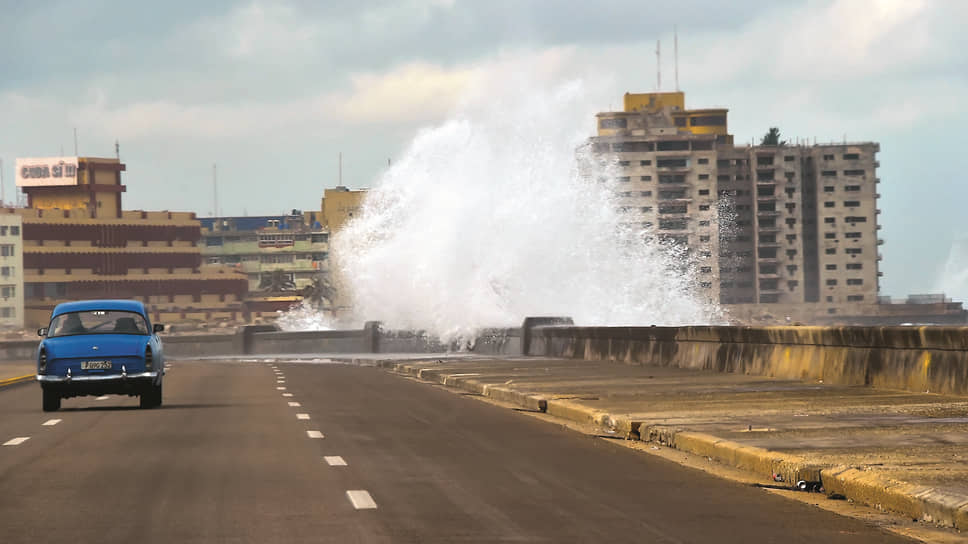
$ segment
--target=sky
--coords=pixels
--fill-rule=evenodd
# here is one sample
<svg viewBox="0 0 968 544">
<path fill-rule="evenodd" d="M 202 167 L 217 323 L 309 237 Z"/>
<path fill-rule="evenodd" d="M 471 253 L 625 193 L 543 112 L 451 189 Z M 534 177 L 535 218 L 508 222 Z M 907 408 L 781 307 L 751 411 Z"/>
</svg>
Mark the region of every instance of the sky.
<svg viewBox="0 0 968 544">
<path fill-rule="evenodd" d="M 495 0 L 170 1 L 149 3 L 108 0 L 0 2 L 0 152 L 9 199 L 15 157 L 72 155 L 76 128 L 80 156 L 113 156 L 116 140 L 126 165 L 126 208 L 188 210 L 205 217 L 213 212 L 212 165 L 218 164 L 219 212 L 229 215 L 282 213 L 291 209 L 318 209 L 323 189 L 338 185 L 340 152 L 344 186 L 370 187 L 423 127 L 441 124 L 485 80 L 505 73 L 526 72 L 532 85 L 551 87 L 573 79 L 587 82 L 592 111 L 620 108 L 623 93 L 656 90 L 656 40 L 662 43 L 662 90 L 674 90 L 673 27 L 678 27 L 679 87 L 686 92 L 687 107 L 729 107 L 730 132 L 746 143 L 776 125 L 789 140 L 880 142 L 883 295 L 947 291 L 968 298 L 968 280 L 953 279 L 968 250 L 964 208 L 968 197 L 968 100 L 968 41 L 961 26 L 968 18 L 968 2 L 957 0 L 679 0 L 675 1 Z M 587 131 L 594 134 L 594 118 L 589 117 Z"/>
</svg>

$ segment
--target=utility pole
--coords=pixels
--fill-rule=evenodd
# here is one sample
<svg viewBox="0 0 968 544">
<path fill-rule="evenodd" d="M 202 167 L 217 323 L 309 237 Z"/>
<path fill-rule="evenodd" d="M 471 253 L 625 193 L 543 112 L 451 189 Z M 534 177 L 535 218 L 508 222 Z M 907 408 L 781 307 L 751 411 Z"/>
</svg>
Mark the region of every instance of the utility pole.
<svg viewBox="0 0 968 544">
<path fill-rule="evenodd" d="M 678 92 L 680 89 L 679 84 L 678 61 L 678 46 L 677 29 L 677 25 L 674 25 L 674 55 L 675 89 Z"/>
<path fill-rule="evenodd" d="M 217 168 L 216 164 L 213 164 L 212 171 L 213 197 L 213 212 L 212 216 L 217 218 L 218 214 L 218 202 L 217 179 Z"/>
<path fill-rule="evenodd" d="M 119 141 L 117 138 L 115 144 L 116 157 L 120 162 L 120 148 Z"/>
<path fill-rule="evenodd" d="M 656 53 L 657 61 L 657 91 L 661 91 L 661 41 L 657 41 Z"/>
</svg>

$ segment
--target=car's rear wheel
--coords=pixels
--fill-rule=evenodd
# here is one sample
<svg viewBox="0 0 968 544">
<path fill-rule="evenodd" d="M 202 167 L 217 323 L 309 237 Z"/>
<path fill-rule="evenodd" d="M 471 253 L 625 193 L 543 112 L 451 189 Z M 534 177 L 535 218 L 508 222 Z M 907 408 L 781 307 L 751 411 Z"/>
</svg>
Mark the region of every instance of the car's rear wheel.
<svg viewBox="0 0 968 544">
<path fill-rule="evenodd" d="M 59 410 L 61 405 L 61 396 L 52 391 L 43 390 L 43 412 L 51 412 Z"/>
<path fill-rule="evenodd" d="M 150 386 L 140 395 L 140 408 L 146 409 L 159 407 L 162 403 L 162 386 L 161 384 Z"/>
</svg>

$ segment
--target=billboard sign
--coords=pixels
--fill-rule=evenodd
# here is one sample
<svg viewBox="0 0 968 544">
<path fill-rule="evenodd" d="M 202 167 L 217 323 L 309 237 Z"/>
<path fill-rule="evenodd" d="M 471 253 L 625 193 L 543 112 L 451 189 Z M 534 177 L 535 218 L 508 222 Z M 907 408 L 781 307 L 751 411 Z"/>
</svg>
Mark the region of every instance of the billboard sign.
<svg viewBox="0 0 968 544">
<path fill-rule="evenodd" d="M 16 159 L 16 174 L 15 179 L 17 187 L 66 186 L 78 184 L 78 157 L 69 157 L 21 158 Z"/>
</svg>

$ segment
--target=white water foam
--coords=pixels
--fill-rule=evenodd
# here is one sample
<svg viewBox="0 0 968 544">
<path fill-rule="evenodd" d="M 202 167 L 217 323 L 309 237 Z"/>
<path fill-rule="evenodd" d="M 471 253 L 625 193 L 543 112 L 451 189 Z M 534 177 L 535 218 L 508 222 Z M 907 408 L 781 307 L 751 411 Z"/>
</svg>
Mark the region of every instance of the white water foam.
<svg viewBox="0 0 968 544">
<path fill-rule="evenodd" d="M 305 300 L 298 305 L 284 312 L 278 312 L 278 317 L 275 323 L 284 331 L 332 330 L 333 326 L 333 320 L 330 316 L 316 308 Z"/>
<path fill-rule="evenodd" d="M 665 248 L 645 241 L 646 232 L 621 226 L 611 181 L 601 182 L 610 169 L 589 154 L 586 142 L 594 123 L 594 107 L 586 103 L 582 84 L 573 82 L 545 92 L 503 81 L 464 106 L 449 122 L 419 132 L 401 158 L 378 181 L 365 200 L 361 213 L 332 240 L 333 267 L 349 297 L 356 321 L 381 320 L 388 328 L 424 330 L 445 340 L 471 337 L 482 327 L 517 326 L 528 315 L 570 316 L 581 325 L 666 325 L 708 323 L 718 318 L 716 306 L 699 301 L 691 266 Z"/>
</svg>

